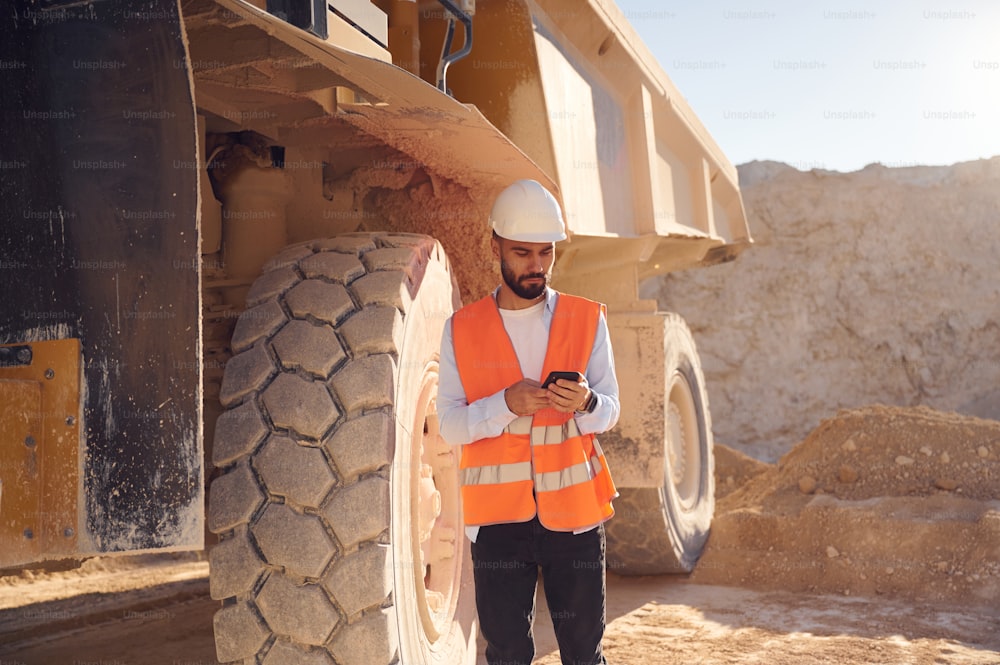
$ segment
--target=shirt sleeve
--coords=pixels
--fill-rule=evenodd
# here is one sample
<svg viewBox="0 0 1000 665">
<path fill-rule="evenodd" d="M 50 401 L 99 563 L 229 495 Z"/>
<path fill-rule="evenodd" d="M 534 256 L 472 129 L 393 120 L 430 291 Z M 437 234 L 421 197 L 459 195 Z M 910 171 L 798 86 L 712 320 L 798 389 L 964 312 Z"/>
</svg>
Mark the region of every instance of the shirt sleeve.
<svg viewBox="0 0 1000 665">
<path fill-rule="evenodd" d="M 575 419 L 579 430 L 583 433 L 599 434 L 610 429 L 617 423 L 620 413 L 619 390 L 615 371 L 614 360 L 605 313 L 601 311 L 592 351 L 585 374 L 590 388 L 597 398 L 597 405 L 592 413 L 575 413 Z"/>
<path fill-rule="evenodd" d="M 477 440 L 500 435 L 506 426 L 517 417 L 507 406 L 503 390 L 469 404 L 458 373 L 455 357 L 452 330 L 452 321 L 450 318 L 445 325 L 440 352 L 437 409 L 440 433 L 446 442 L 453 445 L 467 444 Z"/>
</svg>

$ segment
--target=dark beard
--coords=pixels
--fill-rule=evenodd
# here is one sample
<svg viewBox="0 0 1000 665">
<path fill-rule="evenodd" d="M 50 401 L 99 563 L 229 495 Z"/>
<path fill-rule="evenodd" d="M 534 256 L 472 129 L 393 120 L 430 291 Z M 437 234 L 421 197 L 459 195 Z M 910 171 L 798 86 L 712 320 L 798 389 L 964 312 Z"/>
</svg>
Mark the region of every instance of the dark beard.
<svg viewBox="0 0 1000 665">
<path fill-rule="evenodd" d="M 505 283 L 518 297 L 528 300 L 533 300 L 539 297 L 543 294 L 548 283 L 548 276 L 542 273 L 525 275 L 520 279 L 528 279 L 538 277 L 543 279 L 542 283 L 535 285 L 526 285 L 521 283 L 516 277 L 505 262 L 501 260 L 501 273 Z"/>
</svg>

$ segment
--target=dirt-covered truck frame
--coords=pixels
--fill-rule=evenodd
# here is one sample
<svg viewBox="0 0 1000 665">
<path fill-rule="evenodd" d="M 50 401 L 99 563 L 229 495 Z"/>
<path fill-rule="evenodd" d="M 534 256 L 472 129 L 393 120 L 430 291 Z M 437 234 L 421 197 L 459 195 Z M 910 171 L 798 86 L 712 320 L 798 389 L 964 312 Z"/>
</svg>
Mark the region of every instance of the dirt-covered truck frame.
<svg viewBox="0 0 1000 665">
<path fill-rule="evenodd" d="M 713 509 L 712 437 L 704 381 L 691 335 L 682 320 L 639 298 L 639 281 L 666 272 L 730 260 L 751 242 L 734 170 L 611 0 L 94 0 L 18 0 L 0 48 L 4 86 L 0 194 L 4 213 L 0 248 L 0 567 L 11 569 L 50 560 L 142 551 L 200 550 L 209 541 L 211 595 L 223 602 L 214 619 L 218 658 L 225 663 L 450 664 L 474 662 L 476 633 L 468 548 L 462 535 L 456 452 L 439 437 L 435 412 L 439 339 L 448 315 L 495 286 L 486 221 L 494 196 L 514 180 L 533 177 L 558 195 L 571 239 L 558 247 L 553 286 L 607 303 L 621 391 L 622 419 L 601 441 L 621 492 L 608 532 L 609 566 L 618 573 L 689 572 L 705 543 Z"/>
</svg>

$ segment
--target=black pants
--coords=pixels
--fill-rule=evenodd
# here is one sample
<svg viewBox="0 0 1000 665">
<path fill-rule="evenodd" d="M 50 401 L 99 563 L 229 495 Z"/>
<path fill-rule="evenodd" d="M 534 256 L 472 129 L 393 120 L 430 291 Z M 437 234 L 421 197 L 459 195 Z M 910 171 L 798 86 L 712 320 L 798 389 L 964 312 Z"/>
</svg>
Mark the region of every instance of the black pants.
<svg viewBox="0 0 1000 665">
<path fill-rule="evenodd" d="M 534 654 L 532 629 L 535 590 L 540 570 L 563 665 L 606 665 L 601 646 L 605 625 L 605 537 L 603 525 L 578 535 L 545 529 L 536 518 L 528 522 L 482 527 L 472 548 L 476 598 L 481 631 L 487 643 L 486 656 L 489 665 L 530 665 Z"/>
</svg>

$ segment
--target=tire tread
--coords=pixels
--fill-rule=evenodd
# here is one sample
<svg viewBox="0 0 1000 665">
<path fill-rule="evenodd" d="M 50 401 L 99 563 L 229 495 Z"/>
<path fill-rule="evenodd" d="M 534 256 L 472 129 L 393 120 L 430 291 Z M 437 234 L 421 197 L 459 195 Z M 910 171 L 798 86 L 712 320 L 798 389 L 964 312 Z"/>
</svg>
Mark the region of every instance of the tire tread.
<svg viewBox="0 0 1000 665">
<path fill-rule="evenodd" d="M 371 583 L 379 571 L 392 569 L 387 557 L 391 515 L 389 473 L 394 451 L 393 386 L 402 337 L 403 316 L 428 261 L 444 258 L 434 239 L 414 234 L 349 234 L 325 240 L 301 243 L 278 254 L 249 289 L 247 317 L 262 311 L 261 321 L 237 322 L 239 351 L 227 365 L 220 397 L 227 409 L 219 419 L 214 463 L 227 465 L 225 472 L 213 481 L 208 526 L 223 539 L 212 552 L 215 597 L 226 601 L 215 617 L 217 652 L 220 662 L 311 663 L 391 665 L 399 660 L 390 578 L 381 585 Z M 299 504 L 303 497 L 316 498 L 311 488 L 291 488 L 296 478 L 274 462 L 270 442 L 277 438 L 285 445 L 307 446 L 320 451 L 335 481 L 317 506 Z M 329 330 L 341 354 L 330 371 L 311 354 L 293 353 L 294 344 L 306 331 L 300 321 Z M 319 410 L 296 408 L 303 400 L 319 404 L 321 391 L 331 401 Z M 305 606 L 312 608 L 316 621 L 293 613 Z M 319 555 L 327 539 L 332 553 L 328 558 Z M 291 607 L 296 623 L 281 620 Z M 318 627 L 321 622 L 333 623 L 328 634 Z M 280 325 L 273 324 L 277 310 L 284 314 Z M 298 621 L 315 624 L 296 627 Z"/>
</svg>

